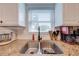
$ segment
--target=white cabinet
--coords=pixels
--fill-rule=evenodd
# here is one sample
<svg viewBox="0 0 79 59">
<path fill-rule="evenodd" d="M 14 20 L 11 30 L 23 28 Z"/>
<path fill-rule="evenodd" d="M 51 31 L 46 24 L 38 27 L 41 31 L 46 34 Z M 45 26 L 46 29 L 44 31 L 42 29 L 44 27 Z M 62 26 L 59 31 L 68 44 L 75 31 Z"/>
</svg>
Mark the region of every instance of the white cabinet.
<svg viewBox="0 0 79 59">
<path fill-rule="evenodd" d="M 20 12 L 20 10 L 22 7 L 21 5 L 23 5 L 24 6 L 24 4 L 21 4 L 21 5 L 16 3 L 2 3 L 0 4 L 0 21 L 2 21 L 2 23 L 0 23 L 0 26 L 24 26 L 25 25 L 25 23 L 23 23 L 23 22 L 25 22 L 24 20 L 25 20 L 25 18 L 22 18 L 21 19 L 19 18 L 21 16 L 21 17 L 24 16 L 25 14 L 21 12 Z M 22 15 L 18 15 L 22 13 Z M 23 10 L 23 12 L 26 10 Z M 23 22 L 20 21 L 22 20 Z M 25 8 L 23 7 L 23 9 Z M 21 24 L 22 22 L 23 24 Z M 19 6 L 20 5 L 20 6 Z M 21 7 L 21 8 L 20 7 Z"/>
<path fill-rule="evenodd" d="M 67 4 L 63 4 L 63 18 L 64 22 L 63 20 L 63 25 L 72 26 L 79 26 L 79 4 L 75 3 L 77 4 L 71 3 L 65 3 Z"/>
<path fill-rule="evenodd" d="M 79 26 L 79 4 L 78 3 L 74 4 L 76 3 L 66 3 L 60 4 L 62 3 L 57 3 L 55 6 L 55 26 Z"/>
</svg>

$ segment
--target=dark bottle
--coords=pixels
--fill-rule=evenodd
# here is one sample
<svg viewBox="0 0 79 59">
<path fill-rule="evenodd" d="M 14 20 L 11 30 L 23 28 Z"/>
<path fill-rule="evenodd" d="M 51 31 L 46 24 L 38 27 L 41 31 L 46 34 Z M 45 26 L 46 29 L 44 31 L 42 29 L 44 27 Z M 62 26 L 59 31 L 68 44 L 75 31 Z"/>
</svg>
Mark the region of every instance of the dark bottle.
<svg viewBox="0 0 79 59">
<path fill-rule="evenodd" d="M 40 27 L 38 27 L 38 41 L 42 40 L 40 38 Z"/>
<path fill-rule="evenodd" d="M 34 42 L 35 39 L 34 32 L 32 35 L 32 39 Z"/>
</svg>

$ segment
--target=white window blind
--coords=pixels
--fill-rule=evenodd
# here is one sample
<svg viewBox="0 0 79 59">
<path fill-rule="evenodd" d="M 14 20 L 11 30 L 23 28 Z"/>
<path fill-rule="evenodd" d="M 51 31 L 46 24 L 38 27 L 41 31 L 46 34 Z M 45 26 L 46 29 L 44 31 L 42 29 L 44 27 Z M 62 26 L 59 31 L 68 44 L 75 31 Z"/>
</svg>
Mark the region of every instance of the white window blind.
<svg viewBox="0 0 79 59">
<path fill-rule="evenodd" d="M 52 12 L 51 11 L 53 10 L 49 9 L 39 9 L 41 10 L 37 9 L 34 9 L 32 10 L 33 9 L 29 10 L 29 16 L 28 14 L 29 18 L 29 27 L 28 25 L 29 29 L 29 32 L 38 32 L 38 26 L 40 26 L 40 31 L 43 32 L 49 32 L 47 31 L 51 30 L 51 16 L 52 18 L 51 14 Z"/>
</svg>

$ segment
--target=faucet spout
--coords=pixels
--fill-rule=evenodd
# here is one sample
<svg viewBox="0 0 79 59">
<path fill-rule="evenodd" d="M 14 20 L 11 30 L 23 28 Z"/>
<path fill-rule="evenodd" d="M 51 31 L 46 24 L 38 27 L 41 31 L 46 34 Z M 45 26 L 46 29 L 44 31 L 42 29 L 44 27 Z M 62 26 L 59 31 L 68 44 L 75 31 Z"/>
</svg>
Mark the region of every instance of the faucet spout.
<svg viewBox="0 0 79 59">
<path fill-rule="evenodd" d="M 40 25 L 38 28 L 38 41 L 41 42 L 39 41 L 43 39 L 40 37 Z"/>
</svg>

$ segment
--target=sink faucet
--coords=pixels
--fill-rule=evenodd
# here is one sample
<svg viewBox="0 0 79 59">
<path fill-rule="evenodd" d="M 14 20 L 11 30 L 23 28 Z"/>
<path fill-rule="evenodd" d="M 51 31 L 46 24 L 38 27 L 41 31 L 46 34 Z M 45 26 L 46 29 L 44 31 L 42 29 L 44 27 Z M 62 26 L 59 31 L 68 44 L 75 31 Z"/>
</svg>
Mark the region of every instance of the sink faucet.
<svg viewBox="0 0 79 59">
<path fill-rule="evenodd" d="M 38 39 L 39 43 L 38 50 L 37 54 L 42 54 L 40 48 L 40 41 L 42 38 L 40 36 L 40 26 L 38 26 Z"/>
<path fill-rule="evenodd" d="M 42 38 L 40 36 L 40 26 L 38 26 L 38 39 L 39 43 Z"/>
</svg>

